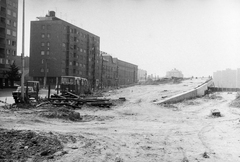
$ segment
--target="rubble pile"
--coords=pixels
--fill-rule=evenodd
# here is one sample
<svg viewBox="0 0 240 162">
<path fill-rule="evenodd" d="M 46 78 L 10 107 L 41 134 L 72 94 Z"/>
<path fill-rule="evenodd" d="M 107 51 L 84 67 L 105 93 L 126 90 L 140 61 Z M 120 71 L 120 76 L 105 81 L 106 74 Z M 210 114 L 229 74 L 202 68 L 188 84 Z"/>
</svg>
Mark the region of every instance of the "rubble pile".
<svg viewBox="0 0 240 162">
<path fill-rule="evenodd" d="M 236 97 L 230 104 L 230 106 L 240 108 L 240 93 L 238 93 L 237 92 Z"/>
<path fill-rule="evenodd" d="M 69 109 L 65 107 L 59 107 L 61 108 L 56 107 L 56 108 L 54 107 L 52 108 L 51 108 L 46 111 L 40 112 L 40 114 L 39 115 L 44 117 L 51 118 L 56 118 L 68 120 L 75 121 L 79 121 L 83 118 L 80 117 L 80 113 L 76 112 L 73 110 Z"/>
<path fill-rule="evenodd" d="M 210 93 L 212 94 L 205 95 L 205 99 L 216 99 L 221 100 L 222 98 L 222 96 L 220 96 L 215 93 Z"/>
<path fill-rule="evenodd" d="M 14 130 L 0 129 L 0 161 L 44 161 L 45 159 L 49 159 L 54 158 L 54 153 L 63 149 L 63 147 L 61 143 L 57 138 L 56 136 L 51 133 L 41 133 L 41 134 L 28 130 L 29 131 L 23 130 Z"/>
<path fill-rule="evenodd" d="M 65 93 L 60 95 L 55 94 L 51 96 L 50 100 L 53 105 L 64 105 L 69 106 L 75 108 L 81 108 L 82 105 L 86 104 L 92 106 L 105 107 L 109 108 L 112 104 L 113 103 L 109 99 L 94 97 L 82 97 L 72 93 L 68 92 Z"/>
</svg>

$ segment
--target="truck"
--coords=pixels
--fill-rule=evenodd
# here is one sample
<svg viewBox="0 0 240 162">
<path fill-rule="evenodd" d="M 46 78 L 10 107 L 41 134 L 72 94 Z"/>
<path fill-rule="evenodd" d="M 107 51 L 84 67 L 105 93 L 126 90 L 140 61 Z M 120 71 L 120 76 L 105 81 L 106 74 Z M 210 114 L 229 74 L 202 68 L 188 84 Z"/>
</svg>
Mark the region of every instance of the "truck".
<svg viewBox="0 0 240 162">
<path fill-rule="evenodd" d="M 21 94 L 21 88 L 22 90 L 21 86 L 18 86 L 15 92 L 14 90 L 12 93 L 12 95 L 15 101 L 15 103 L 18 103 L 24 100 L 26 101 L 27 100 L 30 98 L 36 98 L 34 99 L 38 100 L 39 86 L 39 82 L 37 81 L 28 81 L 27 84 L 27 86 L 24 86 L 24 99 L 22 99 Z M 28 87 L 28 91 L 27 89 Z"/>
</svg>

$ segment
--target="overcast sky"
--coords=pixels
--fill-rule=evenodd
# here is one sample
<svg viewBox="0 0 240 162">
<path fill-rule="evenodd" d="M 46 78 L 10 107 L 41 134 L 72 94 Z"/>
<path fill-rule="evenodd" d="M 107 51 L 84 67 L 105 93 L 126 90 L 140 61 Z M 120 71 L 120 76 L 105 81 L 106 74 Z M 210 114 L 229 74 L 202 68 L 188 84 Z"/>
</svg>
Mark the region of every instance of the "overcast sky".
<svg viewBox="0 0 240 162">
<path fill-rule="evenodd" d="M 240 0 L 25 0 L 26 6 L 26 28 L 25 55 L 29 55 L 30 22 L 40 16 L 45 16 L 50 9 L 56 11 L 56 16 L 88 31 L 100 37 L 100 50 L 108 53 L 120 59 L 137 65 L 142 69 L 147 70 L 149 74 L 164 76 L 166 72 L 174 68 L 181 70 L 185 76 L 205 76 L 212 75 L 214 71 L 221 70 L 228 68 L 240 68 Z M 19 14 L 18 55 L 21 55 L 21 46 L 22 0 L 19 0 Z"/>
</svg>

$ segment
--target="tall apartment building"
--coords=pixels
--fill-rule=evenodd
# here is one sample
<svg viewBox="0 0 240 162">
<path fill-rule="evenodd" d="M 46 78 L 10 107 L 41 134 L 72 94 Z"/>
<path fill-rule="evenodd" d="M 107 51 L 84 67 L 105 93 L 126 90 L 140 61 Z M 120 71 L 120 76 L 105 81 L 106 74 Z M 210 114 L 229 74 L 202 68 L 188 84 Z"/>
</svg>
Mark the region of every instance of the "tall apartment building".
<svg viewBox="0 0 240 162">
<path fill-rule="evenodd" d="M 11 63 L 13 63 L 14 57 L 15 55 L 16 57 L 17 45 L 17 32 L 18 12 L 18 0 L 0 0 L 0 88 L 9 86 L 9 81 L 4 77 L 3 72 L 8 70 Z"/>
<path fill-rule="evenodd" d="M 54 11 L 50 11 L 45 17 L 38 17 L 38 21 L 31 21 L 30 51 L 30 55 L 29 74 L 34 80 L 38 80 L 42 85 L 43 83 L 44 77 L 47 77 L 47 84 L 57 84 L 61 76 L 78 76 L 83 77 L 88 79 L 93 87 L 99 82 L 100 76 L 100 53 L 99 49 L 100 45 L 100 37 L 56 17 Z"/>
</svg>

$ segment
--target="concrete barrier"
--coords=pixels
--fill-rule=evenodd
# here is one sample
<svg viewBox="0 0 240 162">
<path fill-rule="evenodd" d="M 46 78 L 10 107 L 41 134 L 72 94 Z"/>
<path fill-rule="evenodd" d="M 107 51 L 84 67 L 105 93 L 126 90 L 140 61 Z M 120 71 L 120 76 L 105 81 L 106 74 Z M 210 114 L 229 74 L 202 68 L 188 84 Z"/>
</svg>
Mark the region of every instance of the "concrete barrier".
<svg viewBox="0 0 240 162">
<path fill-rule="evenodd" d="M 174 96 L 167 98 L 166 99 L 156 103 L 157 104 L 170 103 L 174 103 L 182 101 L 186 99 L 191 99 L 196 97 L 200 97 L 205 95 L 207 90 L 208 90 L 208 87 L 212 86 L 214 84 L 212 79 L 211 79 L 209 80 L 208 80 L 202 84 L 193 89 L 186 92 L 184 92 L 180 94 L 178 94 Z"/>
</svg>

